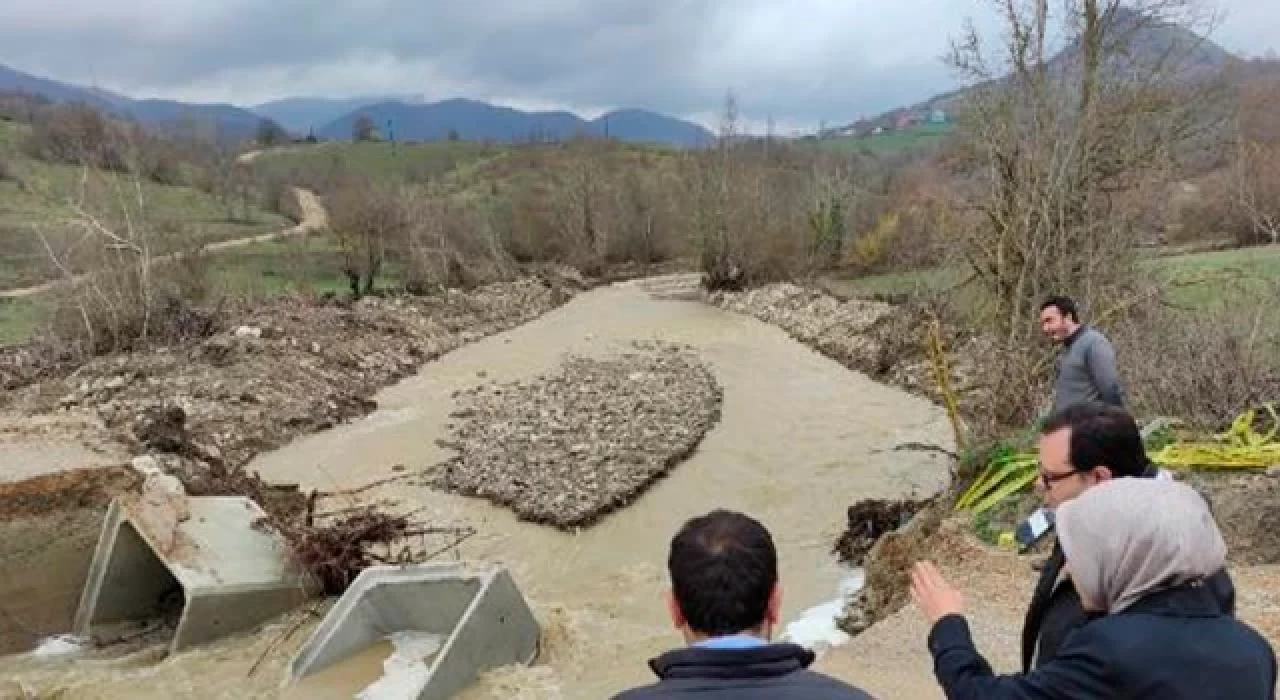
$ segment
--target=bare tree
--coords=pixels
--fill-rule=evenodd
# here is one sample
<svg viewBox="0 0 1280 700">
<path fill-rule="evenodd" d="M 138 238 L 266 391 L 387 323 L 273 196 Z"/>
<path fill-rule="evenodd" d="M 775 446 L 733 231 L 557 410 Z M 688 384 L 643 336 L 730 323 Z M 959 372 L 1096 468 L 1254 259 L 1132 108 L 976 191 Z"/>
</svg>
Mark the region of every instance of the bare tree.
<svg viewBox="0 0 1280 700">
<path fill-rule="evenodd" d="M 342 254 L 343 273 L 347 278 L 352 296 L 357 299 L 373 292 L 390 247 L 404 234 L 408 224 L 400 194 L 395 187 L 357 176 L 349 176 L 328 199 L 330 225 L 338 241 Z"/>
<path fill-rule="evenodd" d="M 89 354 L 128 350 L 151 340 L 179 341 L 208 334 L 214 327 L 218 314 L 197 309 L 209 290 L 202 258 L 183 247 L 183 241 L 163 241 L 162 230 L 151 218 L 141 180 L 142 164 L 135 159 L 121 163 L 128 175 L 116 175 L 82 165 L 78 185 L 71 197 L 57 197 L 50 203 L 65 215 L 53 225 L 35 224 L 32 229 L 63 281 L 56 289 L 53 319 L 54 338 L 64 350 Z M 85 144 L 86 151 L 109 148 L 111 152 L 139 157 L 139 149 L 132 143 Z M 167 254 L 157 255 L 162 246 L 170 249 Z M 64 311 L 70 311 L 75 320 L 67 320 Z"/>
<path fill-rule="evenodd" d="M 288 142 L 289 136 L 285 129 L 273 120 L 266 118 L 259 120 L 256 132 L 256 142 L 264 148 L 268 148 L 284 144 Z"/>
<path fill-rule="evenodd" d="M 1280 116 L 1276 112 L 1276 105 L 1280 103 L 1280 70 L 1274 75 L 1263 75 L 1249 82 L 1245 87 L 1241 102 L 1237 131 L 1237 141 L 1233 175 L 1237 202 L 1248 218 L 1252 229 L 1247 243 L 1262 241 L 1280 244 Z"/>
<path fill-rule="evenodd" d="M 1181 148 L 1210 132 L 1219 117 L 1210 107 L 1208 84 L 1192 64 L 1202 47 L 1184 27 L 1203 26 L 1208 20 L 1187 0 L 1062 0 L 1051 7 L 1050 0 L 993 0 L 1003 19 L 1008 35 L 999 63 L 990 61 L 984 43 L 972 25 L 954 45 L 949 62 L 976 86 L 961 125 L 973 178 L 965 202 L 979 221 L 961 232 L 959 247 L 990 300 L 994 323 L 1005 338 L 1016 343 L 1026 340 L 1035 306 L 1044 295 L 1057 292 L 1074 294 L 1088 306 L 1123 296 L 1132 277 L 1134 225 L 1116 208 L 1115 197 L 1162 173 L 1159 166 Z M 1052 57 L 1051 27 L 1063 26 L 1069 36 L 1065 50 Z"/>
<path fill-rule="evenodd" d="M 601 212 L 604 186 L 598 162 L 600 155 L 593 151 L 592 144 L 585 140 L 577 140 L 569 146 L 572 152 L 570 169 L 565 186 L 561 188 L 559 205 L 556 209 L 562 238 L 575 264 L 582 270 L 592 273 L 598 272 L 603 262 L 608 245 L 607 234 L 602 228 Z"/>
<path fill-rule="evenodd" d="M 356 119 L 352 127 L 352 140 L 358 142 L 364 142 L 376 140 L 377 136 L 377 129 L 371 117 L 366 114 L 361 114 Z"/>
</svg>

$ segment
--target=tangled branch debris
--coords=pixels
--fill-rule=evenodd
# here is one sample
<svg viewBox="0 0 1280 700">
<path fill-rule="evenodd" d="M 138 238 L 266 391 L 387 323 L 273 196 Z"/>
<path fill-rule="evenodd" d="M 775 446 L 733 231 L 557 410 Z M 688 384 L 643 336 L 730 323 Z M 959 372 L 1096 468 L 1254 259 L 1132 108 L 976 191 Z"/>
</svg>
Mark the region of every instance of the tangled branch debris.
<svg viewBox="0 0 1280 700">
<path fill-rule="evenodd" d="M 835 543 L 833 551 L 842 563 L 852 566 L 862 566 L 868 553 L 880 537 L 905 525 L 929 501 L 868 499 L 859 502 L 849 507 L 847 513 L 847 526 Z"/>
<path fill-rule="evenodd" d="M 475 532 L 468 528 L 444 528 L 426 527 L 406 516 L 394 515 L 371 508 L 320 526 L 309 516 L 305 523 L 282 523 L 270 518 L 260 526 L 277 528 L 290 544 L 298 561 L 316 577 L 326 595 L 341 595 L 364 568 L 380 564 L 414 564 L 424 562 L 454 548 Z M 424 539 L 432 535 L 445 536 L 449 541 L 445 546 L 428 551 Z M 415 545 L 415 537 L 423 541 Z"/>
</svg>

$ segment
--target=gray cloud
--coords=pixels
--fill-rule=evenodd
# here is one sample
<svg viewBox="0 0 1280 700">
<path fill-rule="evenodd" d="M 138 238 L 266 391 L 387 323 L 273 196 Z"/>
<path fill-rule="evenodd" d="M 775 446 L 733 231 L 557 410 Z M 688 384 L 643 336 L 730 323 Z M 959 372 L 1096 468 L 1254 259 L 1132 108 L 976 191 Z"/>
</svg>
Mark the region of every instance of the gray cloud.
<svg viewBox="0 0 1280 700">
<path fill-rule="evenodd" d="M 793 3 L 759 0 L 439 0 L 16 0 L 0 3 L 0 62 L 31 72 L 134 94 L 247 104 L 290 95 L 351 96 L 376 93 L 421 94 L 429 100 L 463 95 L 524 106 L 561 106 L 586 112 L 619 106 L 641 106 L 683 115 L 713 115 L 730 88 L 740 96 L 745 115 L 758 121 L 770 115 L 783 125 L 810 126 L 821 120 L 841 122 L 925 97 L 952 86 L 952 77 L 939 58 L 967 16 L 990 21 L 983 0 L 809 0 Z M 1274 40 L 1266 29 L 1280 26 L 1280 4 L 1269 0 L 1221 0 L 1228 16 L 1216 36 L 1232 49 L 1258 54 Z"/>
</svg>

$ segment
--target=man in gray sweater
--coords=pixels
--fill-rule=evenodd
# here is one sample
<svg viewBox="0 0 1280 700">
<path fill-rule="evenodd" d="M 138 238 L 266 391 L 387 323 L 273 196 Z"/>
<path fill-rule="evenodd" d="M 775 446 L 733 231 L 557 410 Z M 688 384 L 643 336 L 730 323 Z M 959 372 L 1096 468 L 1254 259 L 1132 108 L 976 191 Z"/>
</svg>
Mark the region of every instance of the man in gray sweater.
<svg viewBox="0 0 1280 700">
<path fill-rule="evenodd" d="M 1040 308 L 1040 322 L 1042 331 L 1050 338 L 1063 346 L 1057 360 L 1052 413 L 1056 413 L 1069 406 L 1090 401 L 1098 401 L 1123 408 L 1124 398 L 1118 375 L 1114 350 L 1110 342 L 1100 331 L 1080 323 L 1076 303 L 1066 296 L 1054 296 L 1045 301 Z"/>
</svg>

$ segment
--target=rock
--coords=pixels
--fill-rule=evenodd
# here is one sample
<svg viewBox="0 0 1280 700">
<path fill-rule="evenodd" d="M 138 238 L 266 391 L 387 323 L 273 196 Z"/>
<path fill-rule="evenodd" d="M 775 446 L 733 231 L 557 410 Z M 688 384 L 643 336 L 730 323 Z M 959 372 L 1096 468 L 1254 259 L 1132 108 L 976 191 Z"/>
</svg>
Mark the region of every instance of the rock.
<svg viewBox="0 0 1280 700">
<path fill-rule="evenodd" d="M 145 408 L 134 422 L 133 433 L 136 439 L 147 448 L 162 452 L 181 453 L 188 449 L 191 442 L 185 427 L 186 413 L 181 407 L 171 404 L 162 406 Z"/>
<path fill-rule="evenodd" d="M 197 353 L 199 357 L 216 367 L 225 367 L 230 363 L 235 353 L 235 344 L 231 339 L 224 337 L 214 337 L 204 342 L 200 347 Z"/>
<path fill-rule="evenodd" d="M 129 383 L 125 376 L 117 376 L 107 380 L 104 384 L 104 388 L 110 390 L 118 390 L 124 388 Z"/>
<path fill-rule="evenodd" d="M 145 477 L 162 474 L 162 470 L 158 461 L 155 457 L 149 455 L 137 456 L 131 460 L 131 467 Z"/>
<path fill-rule="evenodd" d="M 262 328 L 246 325 L 242 325 L 235 330 L 234 335 L 239 338 L 261 338 L 263 334 Z"/>
</svg>

